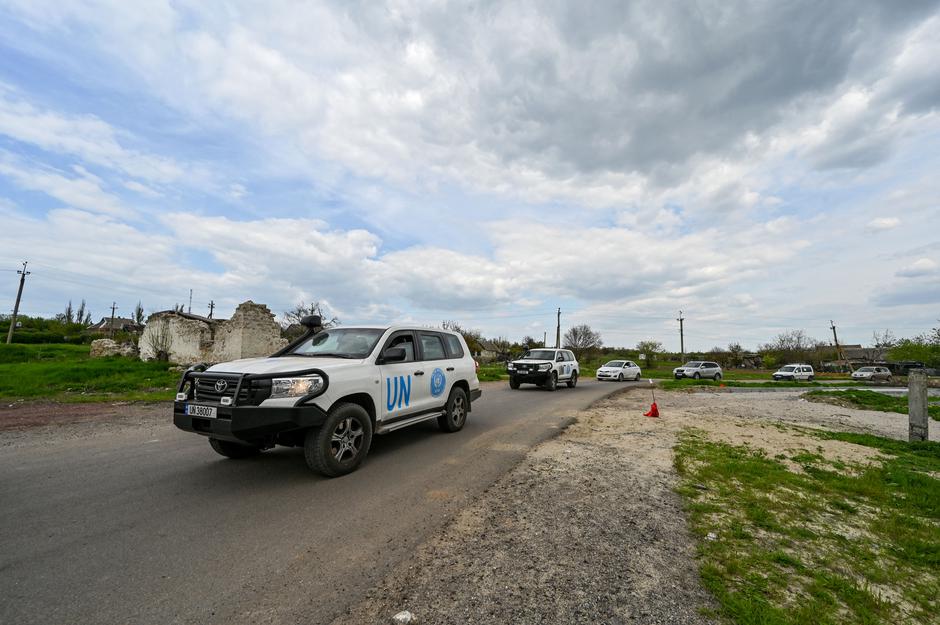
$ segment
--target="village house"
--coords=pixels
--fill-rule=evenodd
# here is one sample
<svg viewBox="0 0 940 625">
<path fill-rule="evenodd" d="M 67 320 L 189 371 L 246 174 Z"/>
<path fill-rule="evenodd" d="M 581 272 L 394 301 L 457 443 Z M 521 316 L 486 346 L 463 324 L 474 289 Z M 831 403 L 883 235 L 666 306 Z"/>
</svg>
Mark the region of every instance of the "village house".
<svg viewBox="0 0 940 625">
<path fill-rule="evenodd" d="M 112 318 L 108 317 L 104 317 L 98 322 L 88 327 L 87 332 L 95 334 L 99 334 L 103 335 L 121 332 L 135 333 L 141 331 L 144 326 L 132 319 L 119 317 Z"/>
</svg>

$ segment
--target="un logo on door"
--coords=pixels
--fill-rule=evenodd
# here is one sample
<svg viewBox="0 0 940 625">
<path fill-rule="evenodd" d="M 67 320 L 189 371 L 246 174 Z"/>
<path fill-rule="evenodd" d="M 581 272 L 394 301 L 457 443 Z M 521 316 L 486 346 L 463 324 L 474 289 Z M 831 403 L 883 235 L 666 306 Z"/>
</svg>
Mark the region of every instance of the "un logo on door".
<svg viewBox="0 0 940 625">
<path fill-rule="evenodd" d="M 444 392 L 446 385 L 446 378 L 443 372 L 440 368 L 436 368 L 433 372 L 430 379 L 430 389 L 432 397 L 438 397 Z"/>
</svg>

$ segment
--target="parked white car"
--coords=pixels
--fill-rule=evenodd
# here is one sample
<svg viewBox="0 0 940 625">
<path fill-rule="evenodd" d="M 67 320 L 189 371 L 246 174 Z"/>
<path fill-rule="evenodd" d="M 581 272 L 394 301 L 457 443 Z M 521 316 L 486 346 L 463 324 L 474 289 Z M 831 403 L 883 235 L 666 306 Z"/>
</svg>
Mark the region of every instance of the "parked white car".
<svg viewBox="0 0 940 625">
<path fill-rule="evenodd" d="M 561 382 L 565 382 L 569 388 L 574 388 L 577 384 L 580 373 L 579 363 L 572 351 L 563 349 L 537 348 L 526 351 L 522 358 L 507 363 L 507 371 L 510 377 L 509 384 L 512 389 L 518 389 L 522 383 L 535 384 L 553 392 Z"/>
<path fill-rule="evenodd" d="M 775 381 L 814 381 L 814 371 L 812 366 L 804 364 L 790 364 L 782 367 L 777 371 L 772 376 Z"/>
<path fill-rule="evenodd" d="M 891 371 L 886 367 L 880 366 L 866 366 L 860 368 L 852 373 L 852 379 L 859 381 L 886 381 L 890 382 L 892 379 Z"/>
<path fill-rule="evenodd" d="M 320 318 L 312 315 L 301 322 L 308 328 L 305 335 L 271 357 L 244 359 L 210 366 L 190 368 L 181 378 L 174 406 L 174 424 L 184 430 L 206 436 L 215 452 L 230 458 L 244 458 L 278 445 L 303 447 L 307 466 L 329 477 L 338 476 L 354 471 L 368 454 L 373 434 L 383 434 L 434 418 L 445 433 L 462 430 L 473 401 L 482 396 L 475 363 L 462 336 L 448 331 L 406 326 L 320 328 Z"/>
<path fill-rule="evenodd" d="M 673 370 L 673 373 L 676 379 L 680 379 L 684 377 L 696 379 L 705 378 L 710 378 L 717 381 L 721 379 L 723 374 L 722 369 L 718 363 L 707 361 L 690 361 L 684 365 Z"/>
<path fill-rule="evenodd" d="M 607 380 L 615 380 L 619 381 L 630 380 L 639 381 L 641 377 L 641 368 L 633 362 L 628 360 L 615 360 L 609 362 L 596 370 L 596 378 L 598 381 Z"/>
</svg>

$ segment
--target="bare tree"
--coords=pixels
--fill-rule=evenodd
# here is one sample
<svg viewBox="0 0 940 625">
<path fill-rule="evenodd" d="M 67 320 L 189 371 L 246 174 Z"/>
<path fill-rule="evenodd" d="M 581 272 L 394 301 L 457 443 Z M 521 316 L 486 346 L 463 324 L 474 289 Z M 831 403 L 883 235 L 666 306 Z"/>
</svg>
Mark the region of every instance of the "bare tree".
<svg viewBox="0 0 940 625">
<path fill-rule="evenodd" d="M 545 347 L 542 345 L 542 341 L 537 340 L 527 334 L 522 340 L 521 344 L 524 348 L 529 349 L 540 347 Z"/>
<path fill-rule="evenodd" d="M 744 360 L 743 353 L 744 355 L 744 350 L 740 343 L 736 342 L 733 342 L 728 344 L 728 363 L 734 367 L 738 367 L 742 365 Z"/>
<path fill-rule="evenodd" d="M 282 325 L 285 329 L 295 324 L 300 324 L 303 318 L 310 315 L 317 315 L 322 318 L 322 328 L 329 328 L 340 325 L 340 320 L 335 316 L 329 317 L 323 313 L 323 307 L 319 301 L 314 301 L 309 304 L 301 301 L 290 310 L 283 312 L 284 321 Z"/>
<path fill-rule="evenodd" d="M 90 321 L 90 315 L 86 309 L 86 303 L 85 299 L 82 299 L 80 304 L 76 311 L 75 316 L 75 322 L 80 324 L 87 325 L 91 324 L 85 324 L 84 321 L 87 315 Z"/>
<path fill-rule="evenodd" d="M 594 331 L 586 323 L 569 328 L 566 332 L 563 338 L 563 346 L 567 349 L 573 350 L 579 359 L 587 351 L 593 349 L 599 349 L 603 344 L 600 334 Z"/>
<path fill-rule="evenodd" d="M 898 340 L 888 328 L 883 333 L 873 332 L 872 345 L 874 348 L 881 349 L 889 349 L 894 347 L 898 344 Z"/>
<path fill-rule="evenodd" d="M 770 343 L 761 346 L 760 351 L 764 357 L 765 364 L 772 363 L 784 364 L 784 362 L 808 362 L 812 360 L 818 365 L 821 359 L 813 357 L 817 354 L 817 348 L 825 344 L 807 335 L 802 329 L 786 331 L 780 334 Z"/>
<path fill-rule="evenodd" d="M 169 354 L 172 343 L 172 338 L 169 325 L 169 320 L 165 318 L 160 318 L 149 323 L 148 326 L 149 331 L 146 335 L 147 345 L 156 360 L 164 362 L 169 361 Z"/>
<path fill-rule="evenodd" d="M 499 361 L 509 360 L 511 349 L 511 342 L 503 337 L 499 337 L 491 340 L 490 343 L 496 354 L 496 359 Z"/>
<path fill-rule="evenodd" d="M 75 321 L 75 317 L 73 307 L 70 299 L 63 313 L 56 316 L 58 320 L 65 324 L 73 324 Z"/>
<path fill-rule="evenodd" d="M 636 348 L 638 352 L 644 356 L 646 369 L 654 368 L 656 355 L 663 351 L 663 346 L 661 342 L 650 340 L 645 340 L 637 343 Z"/>
</svg>

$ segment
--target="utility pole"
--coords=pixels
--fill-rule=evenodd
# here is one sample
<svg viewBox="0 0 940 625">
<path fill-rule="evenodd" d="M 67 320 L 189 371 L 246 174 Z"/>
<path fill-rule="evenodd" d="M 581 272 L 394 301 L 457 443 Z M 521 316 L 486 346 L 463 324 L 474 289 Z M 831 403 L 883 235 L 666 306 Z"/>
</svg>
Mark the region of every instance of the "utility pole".
<svg viewBox="0 0 940 625">
<path fill-rule="evenodd" d="M 189 302 L 187 311 L 190 315 L 191 314 L 192 300 L 192 296 L 193 292 L 191 288 L 189 291 Z"/>
<path fill-rule="evenodd" d="M 215 306 L 214 301 L 210 300 L 209 307 L 209 311 L 208 318 L 211 319 L 213 318 L 213 314 L 214 308 Z"/>
<path fill-rule="evenodd" d="M 680 330 L 680 362 L 684 362 L 684 317 L 682 316 L 682 312 L 680 309 L 677 321 L 679 322 Z"/>
<path fill-rule="evenodd" d="M 555 344 L 555 349 L 560 348 L 560 317 L 561 311 L 560 306 L 557 311 L 556 339 Z"/>
<path fill-rule="evenodd" d="M 23 261 L 23 270 L 18 270 L 17 273 L 20 274 L 20 280 L 14 308 L 6 342 L 7 344 L 11 343 L 17 319 L 21 298 L 26 276 L 32 273 L 26 270 L 28 261 Z"/>
<path fill-rule="evenodd" d="M 114 330 L 114 326 L 115 312 L 117 308 L 116 302 L 112 302 L 111 315 L 109 329 L 109 337 L 113 338 Z"/>
<path fill-rule="evenodd" d="M 839 343 L 837 335 L 836 327 L 833 320 L 830 320 L 830 327 L 832 331 L 834 339 L 834 342 L 837 354 L 840 360 L 846 364 L 850 370 L 851 373 L 852 367 L 846 358 L 842 349 Z"/>
<path fill-rule="evenodd" d="M 546 347 L 547 339 L 547 331 L 543 331 L 543 339 L 542 346 L 543 348 Z"/>
</svg>

